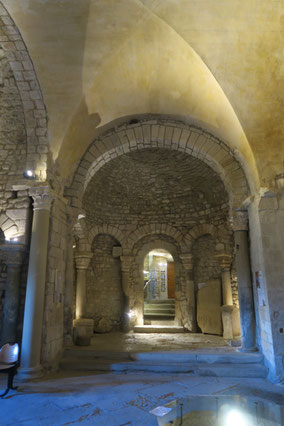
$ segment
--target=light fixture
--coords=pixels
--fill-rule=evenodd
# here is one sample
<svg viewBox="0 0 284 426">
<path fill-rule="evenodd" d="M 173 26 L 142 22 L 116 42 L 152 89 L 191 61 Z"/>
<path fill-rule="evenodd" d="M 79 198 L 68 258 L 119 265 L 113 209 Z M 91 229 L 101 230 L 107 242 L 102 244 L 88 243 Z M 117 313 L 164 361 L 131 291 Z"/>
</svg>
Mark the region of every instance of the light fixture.
<svg viewBox="0 0 284 426">
<path fill-rule="evenodd" d="M 18 242 L 18 238 L 16 237 L 14 238 L 12 238 L 12 242 Z"/>
<path fill-rule="evenodd" d="M 28 169 L 26 170 L 25 170 L 23 174 L 26 179 L 31 179 L 29 180 L 36 179 L 36 175 L 34 170 Z"/>
<path fill-rule="evenodd" d="M 149 273 L 149 271 L 144 270 L 143 272 L 145 275 Z"/>
<path fill-rule="evenodd" d="M 18 356 L 19 350 L 19 349 L 18 345 L 16 345 L 13 350 L 13 354 L 14 356 Z"/>
<path fill-rule="evenodd" d="M 226 415 L 225 420 L 225 426 L 248 426 L 248 424 L 246 420 L 241 412 L 235 409 L 231 409 Z"/>
<path fill-rule="evenodd" d="M 129 318 L 132 318 L 134 314 L 133 310 L 130 310 L 127 314 Z"/>
</svg>

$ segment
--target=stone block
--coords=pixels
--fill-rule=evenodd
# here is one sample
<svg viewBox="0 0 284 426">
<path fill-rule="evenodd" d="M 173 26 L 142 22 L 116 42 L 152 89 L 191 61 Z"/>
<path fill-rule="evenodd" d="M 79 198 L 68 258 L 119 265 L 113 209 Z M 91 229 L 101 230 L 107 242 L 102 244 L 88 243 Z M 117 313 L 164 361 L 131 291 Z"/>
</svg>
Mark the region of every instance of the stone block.
<svg viewBox="0 0 284 426">
<path fill-rule="evenodd" d="M 82 346 L 86 346 L 90 345 L 91 338 L 93 334 L 94 326 L 94 320 L 90 319 L 77 319 L 73 321 L 74 333 L 74 341 L 76 345 Z"/>
<path fill-rule="evenodd" d="M 220 280 L 216 279 L 207 282 L 205 286 L 199 289 L 197 293 L 197 322 L 203 333 L 211 334 L 222 335 L 221 307 L 221 285 Z"/>
<path fill-rule="evenodd" d="M 222 315 L 223 331 L 223 337 L 226 339 L 232 339 L 233 337 L 233 322 L 232 318 L 233 310 L 233 306 L 231 305 L 223 305 L 221 308 Z"/>
</svg>

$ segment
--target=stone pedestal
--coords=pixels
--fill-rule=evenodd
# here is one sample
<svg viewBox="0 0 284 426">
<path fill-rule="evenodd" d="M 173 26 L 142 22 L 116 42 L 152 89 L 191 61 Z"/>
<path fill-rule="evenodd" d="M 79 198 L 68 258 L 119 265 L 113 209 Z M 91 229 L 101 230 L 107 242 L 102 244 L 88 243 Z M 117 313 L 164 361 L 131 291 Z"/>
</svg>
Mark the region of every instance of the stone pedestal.
<svg viewBox="0 0 284 426">
<path fill-rule="evenodd" d="M 90 345 L 91 341 L 91 337 L 93 336 L 94 324 L 94 320 L 92 319 L 86 319 L 82 318 L 80 319 L 76 319 L 73 321 L 74 333 L 74 343 L 77 345 L 82 346 L 86 346 Z"/>
<path fill-rule="evenodd" d="M 233 219 L 233 224 L 235 244 L 236 254 L 236 267 L 238 282 L 239 305 L 240 313 L 241 332 L 242 342 L 242 346 L 241 350 L 245 352 L 256 351 L 255 342 L 255 321 L 253 297 L 251 275 L 248 238 L 248 217 L 246 212 L 235 212 Z"/>
<path fill-rule="evenodd" d="M 233 306 L 232 319 L 233 333 L 233 337 L 236 338 L 240 338 L 241 334 L 240 321 L 240 314 L 239 309 L 235 306 Z"/>
<path fill-rule="evenodd" d="M 19 305 L 20 301 L 20 283 L 21 269 L 26 247 L 13 244 L 8 244 L 1 247 L 1 251 L 7 266 L 7 277 L 5 295 L 5 299 L 3 316 L 1 333 L 0 344 L 2 345 L 6 343 L 12 343 L 16 342 Z"/>
<path fill-rule="evenodd" d="M 233 339 L 234 336 L 233 331 L 233 306 L 231 305 L 223 305 L 221 308 L 222 317 L 223 331 L 223 337 L 226 339 Z"/>
<path fill-rule="evenodd" d="M 28 272 L 24 317 L 21 356 L 21 368 L 19 371 L 22 377 L 33 377 L 38 375 L 41 370 L 40 360 L 42 336 L 42 331 L 45 291 L 46 273 L 47 255 L 51 198 L 48 187 L 36 187 L 30 189 L 30 194 L 33 198 L 34 202 L 33 206 L 34 210 Z"/>
</svg>

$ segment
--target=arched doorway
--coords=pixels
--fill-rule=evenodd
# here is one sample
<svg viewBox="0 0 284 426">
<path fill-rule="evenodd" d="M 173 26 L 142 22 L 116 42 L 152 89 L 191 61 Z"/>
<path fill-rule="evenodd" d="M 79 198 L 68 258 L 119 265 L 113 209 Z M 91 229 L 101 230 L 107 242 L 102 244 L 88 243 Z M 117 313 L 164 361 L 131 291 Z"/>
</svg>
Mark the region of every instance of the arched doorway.
<svg viewBox="0 0 284 426">
<path fill-rule="evenodd" d="M 143 271 L 144 277 L 144 324 L 148 325 L 157 324 L 173 323 L 175 318 L 175 287 L 174 264 L 174 260 L 171 254 L 167 251 L 163 249 L 156 249 L 147 253 L 144 260 L 144 267 Z"/>
</svg>

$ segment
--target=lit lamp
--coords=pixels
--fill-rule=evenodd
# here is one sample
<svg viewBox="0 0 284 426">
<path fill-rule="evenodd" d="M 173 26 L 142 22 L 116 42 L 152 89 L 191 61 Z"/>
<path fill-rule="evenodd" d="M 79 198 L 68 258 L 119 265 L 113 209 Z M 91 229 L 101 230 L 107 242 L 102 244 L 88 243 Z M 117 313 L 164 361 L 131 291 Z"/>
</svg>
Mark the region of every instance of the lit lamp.
<svg viewBox="0 0 284 426">
<path fill-rule="evenodd" d="M 24 178 L 29 179 L 31 180 L 36 179 L 36 175 L 34 170 L 29 169 L 25 171 L 24 170 L 23 176 L 24 174 Z"/>
</svg>

